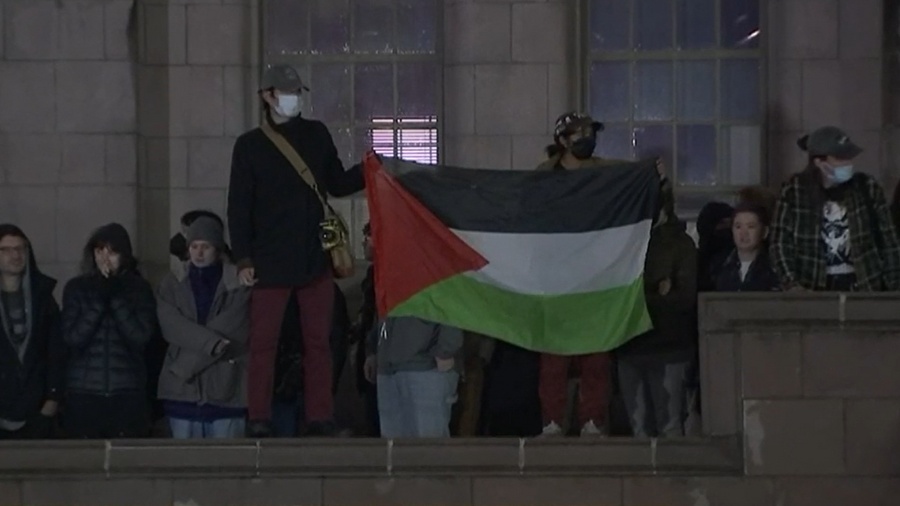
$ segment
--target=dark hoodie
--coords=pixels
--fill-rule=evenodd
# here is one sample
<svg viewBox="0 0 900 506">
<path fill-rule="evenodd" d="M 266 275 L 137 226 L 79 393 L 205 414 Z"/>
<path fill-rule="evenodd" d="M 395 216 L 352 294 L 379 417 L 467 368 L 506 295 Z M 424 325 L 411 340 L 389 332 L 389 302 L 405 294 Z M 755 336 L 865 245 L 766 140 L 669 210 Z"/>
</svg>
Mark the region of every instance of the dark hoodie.
<svg viewBox="0 0 900 506">
<path fill-rule="evenodd" d="M 0 419 L 9 422 L 27 422 L 38 419 L 43 403 L 48 400 L 59 400 L 63 388 L 65 364 L 65 348 L 59 333 L 59 307 L 52 294 L 57 282 L 39 271 L 30 242 L 21 230 L 13 225 L 0 225 L 0 239 L 10 235 L 23 238 L 29 244 L 29 257 L 22 285 L 25 297 L 28 333 L 19 353 L 9 334 L 6 311 L 0 299 L 0 317 L 3 321 L 0 343 Z"/>
<path fill-rule="evenodd" d="M 734 248 L 734 243 L 731 228 L 718 228 L 718 224 L 724 219 L 731 218 L 735 209 L 729 204 L 722 202 L 710 202 L 702 208 L 697 218 L 698 248 L 698 264 L 697 268 L 698 276 L 698 292 L 715 291 L 716 282 L 721 268 L 727 257 Z"/>
<path fill-rule="evenodd" d="M 629 341 L 617 351 L 622 354 L 632 354 L 661 356 L 671 360 L 690 360 L 694 355 L 696 344 L 695 320 L 697 299 L 697 252 L 693 241 L 685 229 L 685 224 L 678 219 L 674 212 L 674 201 L 670 187 L 662 194 L 660 206 L 663 211 L 652 228 L 644 270 L 644 287 L 647 306 L 654 328 L 650 331 Z M 661 295 L 659 289 L 661 282 L 667 279 L 671 281 L 671 289 L 667 294 Z"/>
<path fill-rule="evenodd" d="M 93 395 L 146 394 L 147 381 L 146 377 L 145 346 L 158 331 L 154 293 L 150 286 L 141 276 L 137 270 L 128 233 L 121 225 L 111 224 L 100 228 L 93 234 L 84 250 L 83 274 L 71 280 L 64 289 L 62 316 L 62 335 L 70 351 L 66 388 L 68 392 Z M 119 272 L 107 279 L 100 274 L 94 262 L 94 249 L 105 245 L 121 255 L 122 261 Z"/>
</svg>

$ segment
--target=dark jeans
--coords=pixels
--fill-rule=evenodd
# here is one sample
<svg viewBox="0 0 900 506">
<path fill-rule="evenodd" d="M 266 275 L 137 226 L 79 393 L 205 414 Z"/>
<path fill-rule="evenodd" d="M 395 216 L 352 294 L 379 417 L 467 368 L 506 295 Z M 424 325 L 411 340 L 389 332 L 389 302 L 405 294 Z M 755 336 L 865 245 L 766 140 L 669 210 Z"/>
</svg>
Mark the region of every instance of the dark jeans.
<svg viewBox="0 0 900 506">
<path fill-rule="evenodd" d="M 272 406 L 272 436 L 278 438 L 291 438 L 299 436 L 300 432 L 300 424 L 299 420 L 303 413 L 303 403 L 302 396 L 298 396 L 297 400 L 292 402 L 276 400 Z"/>
<path fill-rule="evenodd" d="M 143 393 L 108 396 L 81 394 L 68 394 L 66 398 L 63 428 L 69 438 L 80 439 L 142 438 L 148 436 L 150 415 L 147 399 Z"/>
</svg>

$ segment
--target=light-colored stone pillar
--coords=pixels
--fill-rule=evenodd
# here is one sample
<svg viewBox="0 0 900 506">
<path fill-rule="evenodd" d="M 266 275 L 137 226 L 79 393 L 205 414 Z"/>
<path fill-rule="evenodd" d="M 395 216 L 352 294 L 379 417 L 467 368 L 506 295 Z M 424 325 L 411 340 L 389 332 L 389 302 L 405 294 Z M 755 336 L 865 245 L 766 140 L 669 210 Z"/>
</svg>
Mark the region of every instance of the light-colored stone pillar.
<svg viewBox="0 0 900 506">
<path fill-rule="evenodd" d="M 866 150 L 857 160 L 857 167 L 876 176 L 883 181 L 893 180 L 884 166 L 883 131 L 885 123 L 883 116 L 883 41 L 882 0 L 772 0 L 768 2 L 769 11 L 768 42 L 769 73 L 768 86 L 769 166 L 768 175 L 770 183 L 778 186 L 787 176 L 805 167 L 806 157 L 796 146 L 797 138 L 817 127 L 831 124 L 843 127 L 857 143 Z"/>
<path fill-rule="evenodd" d="M 141 158 L 141 228 L 145 231 L 142 249 L 153 265 L 155 277 L 162 275 L 170 264 L 168 245 L 170 236 L 178 230 L 180 215 L 192 209 L 210 209 L 225 218 L 227 185 L 234 139 L 250 127 L 253 103 L 250 99 L 255 81 L 257 59 L 255 30 L 258 6 L 255 0 L 235 0 L 231 2 L 140 0 L 139 21 L 141 28 L 141 60 L 139 105 Z"/>
<path fill-rule="evenodd" d="M 543 148 L 551 142 L 552 121 L 575 103 L 570 95 L 570 48 L 575 26 L 572 16 L 574 2 L 557 0 L 542 2 L 510 0 L 510 1 L 476 1 L 449 1 L 445 2 L 444 41 L 444 162 L 451 165 L 482 168 L 532 168 L 544 159 Z"/>
<path fill-rule="evenodd" d="M 16 222 L 30 236 L 41 267 L 63 283 L 77 272 L 81 251 L 92 229 L 113 220 L 124 224 L 138 241 L 136 191 L 136 161 L 135 60 L 130 39 L 131 0 L 4 0 L 0 2 L 0 222 Z"/>
</svg>

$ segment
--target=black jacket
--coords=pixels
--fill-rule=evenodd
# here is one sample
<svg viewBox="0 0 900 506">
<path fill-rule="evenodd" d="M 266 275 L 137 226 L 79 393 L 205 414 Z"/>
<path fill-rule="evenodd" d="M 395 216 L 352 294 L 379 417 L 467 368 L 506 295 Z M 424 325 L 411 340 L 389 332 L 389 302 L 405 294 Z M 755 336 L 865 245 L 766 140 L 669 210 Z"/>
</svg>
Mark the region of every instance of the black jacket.
<svg viewBox="0 0 900 506">
<path fill-rule="evenodd" d="M 147 386 L 145 348 L 158 329 L 154 292 L 149 284 L 137 273 L 127 272 L 107 279 L 97 274 L 84 275 L 73 279 L 64 288 L 62 319 L 62 336 L 70 351 L 67 378 L 67 391 L 80 394 L 111 395 L 130 393 L 145 394 Z"/>
<path fill-rule="evenodd" d="M 234 258 L 239 267 L 253 265 L 260 286 L 301 286 L 324 274 L 328 264 L 319 239 L 319 226 L 324 216 L 322 207 L 314 192 L 301 178 L 295 169 L 261 130 L 256 128 L 239 137 L 234 145 L 228 199 L 228 220 Z M 330 134 L 323 123 L 298 117 L 282 125 L 273 125 L 291 144 L 308 165 L 317 181 L 320 192 L 338 197 L 350 195 L 364 189 L 361 165 L 345 172 Z"/>
<path fill-rule="evenodd" d="M 37 416 L 46 400 L 59 400 L 64 384 L 66 350 L 59 331 L 60 314 L 58 305 L 52 294 L 57 281 L 39 272 L 32 254 L 25 281 L 30 284 L 30 301 L 26 301 L 31 310 L 31 333 L 21 362 L 9 338 L 5 324 L 0 331 L 0 418 L 16 421 L 27 421 Z"/>
<path fill-rule="evenodd" d="M 750 265 L 744 280 L 740 280 L 740 261 L 736 252 L 732 252 L 724 262 L 716 280 L 716 291 L 727 292 L 743 291 L 747 292 L 780 291 L 780 280 L 773 268 L 767 251 L 764 247 L 757 257 Z"/>
</svg>

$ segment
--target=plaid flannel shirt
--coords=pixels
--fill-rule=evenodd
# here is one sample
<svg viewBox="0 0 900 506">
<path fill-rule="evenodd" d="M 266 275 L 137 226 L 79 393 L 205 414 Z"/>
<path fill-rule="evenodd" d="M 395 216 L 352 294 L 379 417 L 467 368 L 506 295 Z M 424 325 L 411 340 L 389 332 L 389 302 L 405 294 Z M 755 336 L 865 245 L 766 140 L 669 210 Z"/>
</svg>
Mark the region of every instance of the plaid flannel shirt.
<svg viewBox="0 0 900 506">
<path fill-rule="evenodd" d="M 900 245 L 882 188 L 871 176 L 858 173 L 851 182 L 853 188 L 847 194 L 846 203 L 850 230 L 851 254 L 857 280 L 856 291 L 887 291 L 900 290 Z M 826 261 L 821 239 L 822 219 L 822 207 L 815 205 L 805 176 L 801 173 L 793 176 L 782 188 L 772 233 L 771 252 L 774 266 L 785 288 L 799 286 L 813 290 L 826 290 Z"/>
</svg>

